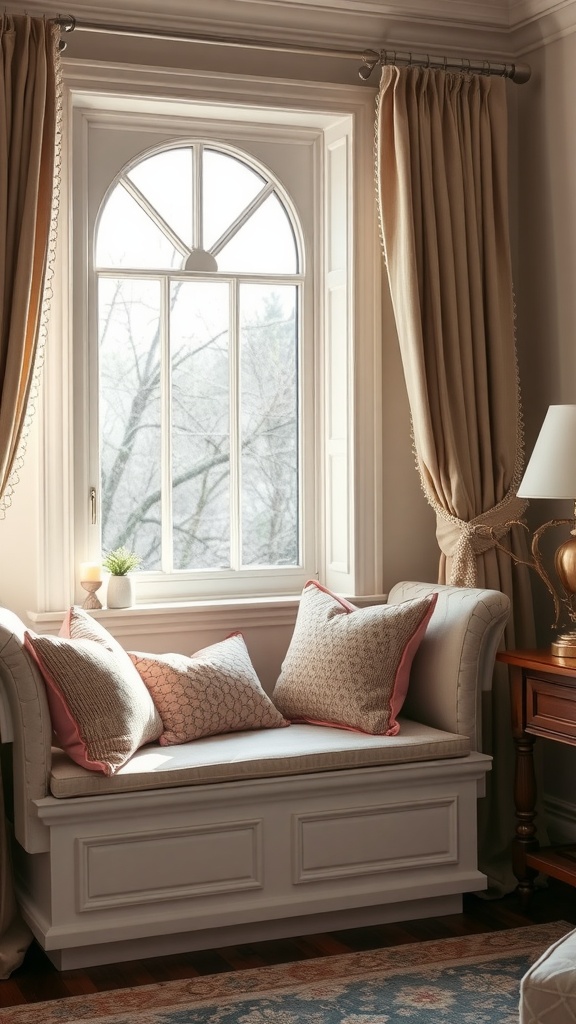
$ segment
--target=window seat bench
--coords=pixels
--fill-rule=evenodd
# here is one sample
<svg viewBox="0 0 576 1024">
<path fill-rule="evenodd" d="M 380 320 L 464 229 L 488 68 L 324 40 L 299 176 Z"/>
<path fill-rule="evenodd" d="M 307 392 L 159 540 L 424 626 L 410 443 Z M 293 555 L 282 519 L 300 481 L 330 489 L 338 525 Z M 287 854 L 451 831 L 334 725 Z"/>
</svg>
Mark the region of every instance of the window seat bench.
<svg viewBox="0 0 576 1024">
<path fill-rule="evenodd" d="M 402 582 L 389 593 L 389 603 L 438 591 L 438 601 L 411 670 L 409 690 L 397 737 L 376 736 L 312 725 L 228 734 L 168 747 L 148 743 L 111 778 L 83 769 L 54 746 L 43 681 L 22 643 L 25 627 L 13 613 L 0 608 L 0 726 L 6 806 L 13 833 L 13 856 L 19 906 L 36 938 L 58 969 L 65 969 L 322 930 L 459 912 L 463 892 L 484 889 L 486 882 L 477 865 L 477 803 L 491 759 L 481 752 L 480 701 L 482 690 L 490 687 L 495 656 L 509 612 L 508 598 L 496 591 Z"/>
</svg>

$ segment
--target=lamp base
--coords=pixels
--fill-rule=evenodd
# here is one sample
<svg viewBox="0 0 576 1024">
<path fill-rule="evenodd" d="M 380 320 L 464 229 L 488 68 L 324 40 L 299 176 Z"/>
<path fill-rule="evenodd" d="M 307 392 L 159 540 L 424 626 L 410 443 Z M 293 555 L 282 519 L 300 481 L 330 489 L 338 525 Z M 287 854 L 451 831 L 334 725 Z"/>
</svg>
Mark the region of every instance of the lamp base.
<svg viewBox="0 0 576 1024">
<path fill-rule="evenodd" d="M 576 631 L 572 631 L 557 636 L 551 645 L 551 652 L 553 656 L 576 659 Z"/>
</svg>

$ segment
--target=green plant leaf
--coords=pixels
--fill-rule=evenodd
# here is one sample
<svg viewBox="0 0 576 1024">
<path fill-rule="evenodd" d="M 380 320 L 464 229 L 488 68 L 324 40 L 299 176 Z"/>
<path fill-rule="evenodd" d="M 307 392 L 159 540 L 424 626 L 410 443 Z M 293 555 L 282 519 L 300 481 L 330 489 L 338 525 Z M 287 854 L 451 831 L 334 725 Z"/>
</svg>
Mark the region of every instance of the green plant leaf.
<svg viewBox="0 0 576 1024">
<path fill-rule="evenodd" d="M 112 575 L 119 576 L 127 575 L 131 571 L 139 566 L 141 562 L 140 556 L 124 547 L 119 547 L 107 553 L 102 560 L 102 564 Z"/>
</svg>

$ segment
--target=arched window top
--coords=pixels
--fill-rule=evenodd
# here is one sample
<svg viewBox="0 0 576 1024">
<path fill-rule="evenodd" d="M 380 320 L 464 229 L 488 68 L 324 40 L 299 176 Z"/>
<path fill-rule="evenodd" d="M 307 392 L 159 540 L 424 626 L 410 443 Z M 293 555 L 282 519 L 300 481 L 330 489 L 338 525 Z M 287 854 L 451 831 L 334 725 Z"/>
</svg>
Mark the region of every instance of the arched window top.
<svg viewBox="0 0 576 1024">
<path fill-rule="evenodd" d="M 257 168 L 243 158 L 209 144 L 198 142 L 169 148 L 145 157 L 122 173 L 103 204 L 96 237 L 96 264 L 99 269 L 134 269 L 280 275 L 292 275 L 300 272 L 300 258 L 292 220 L 278 184 L 263 168 Z"/>
</svg>

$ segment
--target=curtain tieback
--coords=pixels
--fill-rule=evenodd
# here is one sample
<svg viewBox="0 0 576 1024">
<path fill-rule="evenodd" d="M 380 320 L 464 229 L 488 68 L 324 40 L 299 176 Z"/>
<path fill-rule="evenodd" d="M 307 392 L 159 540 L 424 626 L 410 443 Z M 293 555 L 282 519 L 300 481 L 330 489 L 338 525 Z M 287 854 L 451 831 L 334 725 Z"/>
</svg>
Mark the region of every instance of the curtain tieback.
<svg viewBox="0 0 576 1024">
<path fill-rule="evenodd" d="M 477 556 L 496 546 L 497 542 L 509 531 L 511 521 L 521 518 L 529 502 L 519 498 L 511 492 L 502 502 L 471 520 L 465 521 L 437 508 L 437 522 L 436 533 L 439 546 L 444 555 L 452 559 L 448 583 L 451 585 L 475 587 L 477 583 L 477 571 L 476 562 Z"/>
</svg>

